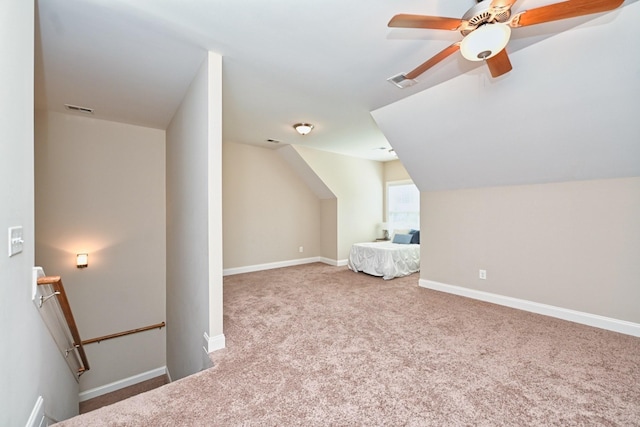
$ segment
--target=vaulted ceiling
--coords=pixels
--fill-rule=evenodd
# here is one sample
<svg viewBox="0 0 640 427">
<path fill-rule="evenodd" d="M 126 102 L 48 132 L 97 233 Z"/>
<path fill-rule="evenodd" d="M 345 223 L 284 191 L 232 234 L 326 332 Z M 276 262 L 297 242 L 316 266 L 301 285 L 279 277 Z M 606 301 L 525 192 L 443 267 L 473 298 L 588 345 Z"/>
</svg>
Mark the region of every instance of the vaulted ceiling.
<svg viewBox="0 0 640 427">
<path fill-rule="evenodd" d="M 228 141 L 274 148 L 288 144 L 300 144 L 338 153 L 378 160 L 394 159 L 388 149 L 393 145 L 413 174 L 424 165 L 440 165 L 439 179 L 429 174 L 428 180 L 451 180 L 443 170 L 456 163 L 449 158 L 456 152 L 483 148 L 480 165 L 491 171 L 492 157 L 487 154 L 527 135 L 550 136 L 539 129 L 551 120 L 548 104 L 573 103 L 570 125 L 575 126 L 608 93 L 605 83 L 613 79 L 622 81 L 612 102 L 630 102 L 628 97 L 618 98 L 620 86 L 638 93 L 638 55 L 631 45 L 639 38 L 628 15 L 638 15 L 637 0 L 628 1 L 617 11 L 514 30 L 508 49 L 515 69 L 499 79 L 491 79 L 485 66 L 454 55 L 419 78 L 417 85 L 401 90 L 386 81 L 390 76 L 409 71 L 462 36 L 458 32 L 387 28 L 387 23 L 394 14 L 407 13 L 460 17 L 476 2 L 472 0 L 328 1 L 282 0 L 277 2 L 204 0 L 37 0 L 36 69 L 36 107 L 64 112 L 64 103 L 95 108 L 94 117 L 165 129 L 208 49 L 223 55 L 223 139 Z M 380 115 L 376 118 L 385 122 L 382 131 L 369 112 L 400 102 L 419 103 L 395 119 L 402 131 Z M 301 121 L 313 123 L 317 128 L 305 137 L 296 134 L 291 125 Z M 513 10 L 527 9 L 552 2 L 542 0 L 519 0 Z M 499 135 L 492 145 L 472 145 L 488 135 Z M 441 162 L 435 154 L 445 150 L 447 162 Z M 470 159 L 456 165 L 468 171 Z M 463 128 L 465 147 L 457 141 Z M 607 114 L 617 114 L 619 109 L 606 107 Z M 637 101 L 631 101 L 624 109 L 638 107 Z M 603 70 L 604 62 L 614 63 Z M 535 117 L 544 113 L 544 120 Z"/>
<path fill-rule="evenodd" d="M 477 69 L 373 112 L 375 119 L 422 191 L 640 176 L 640 50 L 635 48 L 635 40 L 640 40 L 640 29 L 636 24 L 640 11 L 639 2 L 587 22 L 577 27 L 512 54 L 513 71 L 497 79 L 490 79 L 483 70 Z"/>
</svg>

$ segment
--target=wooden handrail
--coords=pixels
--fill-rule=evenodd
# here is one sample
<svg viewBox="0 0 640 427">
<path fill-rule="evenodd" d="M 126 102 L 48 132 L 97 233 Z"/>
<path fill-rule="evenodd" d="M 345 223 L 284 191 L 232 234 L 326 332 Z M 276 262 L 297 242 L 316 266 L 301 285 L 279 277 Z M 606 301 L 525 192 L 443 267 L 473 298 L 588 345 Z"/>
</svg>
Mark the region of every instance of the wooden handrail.
<svg viewBox="0 0 640 427">
<path fill-rule="evenodd" d="M 61 280 L 61 276 L 45 276 L 37 279 L 37 285 L 51 285 L 57 297 L 59 304 L 64 316 L 72 337 L 74 341 L 74 345 L 80 356 L 83 366 L 79 368 L 78 374 L 80 375 L 84 372 L 90 369 L 86 354 L 84 350 L 77 326 L 75 322 L 67 296 Z"/>
<path fill-rule="evenodd" d="M 82 345 L 85 345 L 94 343 L 123 336 L 145 331 L 153 329 L 160 329 L 165 326 L 165 321 L 160 323 L 156 324 L 125 331 L 107 335 L 82 341 Z"/>
</svg>

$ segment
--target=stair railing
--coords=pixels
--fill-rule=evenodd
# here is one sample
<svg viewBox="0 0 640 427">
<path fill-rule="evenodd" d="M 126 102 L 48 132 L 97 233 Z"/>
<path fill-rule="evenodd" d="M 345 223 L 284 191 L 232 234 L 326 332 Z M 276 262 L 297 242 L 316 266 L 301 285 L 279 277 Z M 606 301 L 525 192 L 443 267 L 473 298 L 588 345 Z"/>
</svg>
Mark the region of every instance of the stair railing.
<svg viewBox="0 0 640 427">
<path fill-rule="evenodd" d="M 90 368 L 80 335 L 60 276 L 41 276 L 36 279 L 37 288 L 34 300 L 50 332 L 72 371 L 76 376 L 76 380 Z"/>
</svg>

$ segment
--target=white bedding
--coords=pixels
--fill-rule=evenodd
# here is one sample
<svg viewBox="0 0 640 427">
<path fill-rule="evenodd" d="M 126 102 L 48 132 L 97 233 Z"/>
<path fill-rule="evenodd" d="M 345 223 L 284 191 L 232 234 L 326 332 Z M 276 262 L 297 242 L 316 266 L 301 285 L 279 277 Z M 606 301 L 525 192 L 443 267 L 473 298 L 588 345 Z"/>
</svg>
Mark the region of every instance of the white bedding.
<svg viewBox="0 0 640 427">
<path fill-rule="evenodd" d="M 420 261 L 420 244 L 399 244 L 388 242 L 368 242 L 366 243 L 359 243 L 352 245 L 348 261 L 348 266 L 352 271 L 357 272 L 361 271 L 374 276 L 380 276 L 387 280 L 399 277 L 406 276 L 419 271 Z"/>
</svg>

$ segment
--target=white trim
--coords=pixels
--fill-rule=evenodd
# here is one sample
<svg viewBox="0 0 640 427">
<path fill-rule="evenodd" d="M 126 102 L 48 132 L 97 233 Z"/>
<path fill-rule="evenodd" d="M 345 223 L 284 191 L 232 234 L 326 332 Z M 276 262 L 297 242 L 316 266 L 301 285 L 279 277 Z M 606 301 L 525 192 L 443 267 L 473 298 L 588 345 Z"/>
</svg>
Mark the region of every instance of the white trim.
<svg viewBox="0 0 640 427">
<path fill-rule="evenodd" d="M 633 336 L 640 337 L 640 324 L 560 307 L 535 302 L 486 292 L 442 283 L 423 279 L 419 279 L 419 286 L 426 288 L 466 297 L 531 312 L 561 319 Z"/>
<path fill-rule="evenodd" d="M 338 261 L 336 260 L 324 257 L 319 257 L 319 262 L 334 266 L 338 266 Z"/>
<path fill-rule="evenodd" d="M 224 349 L 226 346 L 226 342 L 224 334 L 220 334 L 211 338 L 206 331 L 204 334 L 204 340 L 205 344 L 204 349 L 206 353 L 210 353 L 217 350 Z"/>
<path fill-rule="evenodd" d="M 153 378 L 167 374 L 167 368 L 164 366 L 148 371 L 126 378 L 101 386 L 84 391 L 79 393 L 79 400 L 82 402 L 105 394 L 128 387 Z"/>
<path fill-rule="evenodd" d="M 39 395 L 30 415 L 26 423 L 26 427 L 40 427 L 44 425 L 45 414 L 44 410 L 43 397 Z"/>
<path fill-rule="evenodd" d="M 336 260 L 323 257 L 319 257 L 319 262 L 334 266 L 345 266 L 349 263 L 347 259 L 340 260 Z"/>
<path fill-rule="evenodd" d="M 307 258 L 297 259 L 292 260 L 282 261 L 248 266 L 224 269 L 223 270 L 223 276 L 239 274 L 260 271 L 279 268 L 300 265 L 318 262 L 322 262 L 330 265 L 339 266 L 347 265 L 347 260 L 333 260 L 322 257 L 311 257 Z"/>
<path fill-rule="evenodd" d="M 38 287 L 37 282 L 38 278 L 46 276 L 45 275 L 43 268 L 38 266 L 36 266 L 32 268 L 32 301 L 38 305 L 37 301 L 36 303 L 36 299 L 38 292 Z"/>
</svg>

